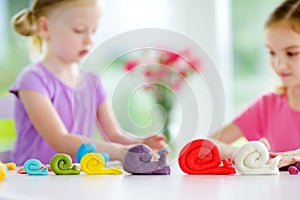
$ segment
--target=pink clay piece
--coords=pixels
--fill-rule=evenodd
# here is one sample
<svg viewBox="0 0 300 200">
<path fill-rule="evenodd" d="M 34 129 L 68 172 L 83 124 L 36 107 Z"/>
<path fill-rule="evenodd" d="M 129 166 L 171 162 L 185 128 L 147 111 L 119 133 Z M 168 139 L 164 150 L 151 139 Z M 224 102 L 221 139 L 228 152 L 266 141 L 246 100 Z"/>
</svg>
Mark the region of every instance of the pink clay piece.
<svg viewBox="0 0 300 200">
<path fill-rule="evenodd" d="M 292 175 L 297 175 L 299 172 L 298 168 L 294 166 L 290 166 L 288 169 L 288 172 Z"/>
</svg>

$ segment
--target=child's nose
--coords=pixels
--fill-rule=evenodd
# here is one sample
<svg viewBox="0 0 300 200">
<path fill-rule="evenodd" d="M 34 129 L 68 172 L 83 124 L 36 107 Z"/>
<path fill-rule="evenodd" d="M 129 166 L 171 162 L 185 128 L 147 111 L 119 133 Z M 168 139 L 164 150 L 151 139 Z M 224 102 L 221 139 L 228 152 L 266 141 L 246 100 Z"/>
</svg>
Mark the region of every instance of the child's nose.
<svg viewBox="0 0 300 200">
<path fill-rule="evenodd" d="M 274 63 L 274 67 L 279 70 L 284 69 L 287 67 L 287 63 L 286 63 L 285 59 L 278 57 L 276 59 L 275 57 Z"/>
<path fill-rule="evenodd" d="M 94 43 L 94 34 L 92 33 L 87 33 L 85 39 L 85 44 L 89 45 L 93 45 Z"/>
</svg>

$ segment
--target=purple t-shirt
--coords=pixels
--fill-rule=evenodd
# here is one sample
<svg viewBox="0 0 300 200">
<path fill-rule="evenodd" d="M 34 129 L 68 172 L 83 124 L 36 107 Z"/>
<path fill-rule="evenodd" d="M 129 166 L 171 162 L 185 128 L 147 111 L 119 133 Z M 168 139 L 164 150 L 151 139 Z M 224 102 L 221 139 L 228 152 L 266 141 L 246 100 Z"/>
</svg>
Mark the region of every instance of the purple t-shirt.
<svg viewBox="0 0 300 200">
<path fill-rule="evenodd" d="M 32 90 L 42 94 L 49 98 L 65 126 L 69 133 L 80 135 L 91 138 L 93 135 L 93 131 L 96 123 L 96 111 L 106 97 L 106 94 L 100 79 L 94 74 L 81 69 L 80 72 L 82 78 L 79 85 L 74 88 L 67 86 L 52 73 L 46 69 L 42 63 L 34 63 L 25 68 L 18 77 L 16 81 L 9 91 L 18 97 L 18 90 Z M 16 97 L 15 110 L 15 118 L 17 137 L 15 144 L 12 151 L 12 160 L 18 165 L 23 165 L 26 160 L 34 158 L 39 160 L 43 163 L 48 164 L 53 155 L 57 153 L 41 136 L 37 131 L 30 120 L 21 101 Z"/>
<path fill-rule="evenodd" d="M 244 134 L 248 140 L 257 140 L 263 137 L 267 138 L 271 146 L 271 151 L 275 152 L 279 152 L 293 150 L 300 148 L 300 111 L 293 110 L 289 105 L 286 95 L 280 95 L 272 93 L 264 95 L 260 98 L 249 107 L 236 118 L 234 122 L 241 130 Z"/>
</svg>

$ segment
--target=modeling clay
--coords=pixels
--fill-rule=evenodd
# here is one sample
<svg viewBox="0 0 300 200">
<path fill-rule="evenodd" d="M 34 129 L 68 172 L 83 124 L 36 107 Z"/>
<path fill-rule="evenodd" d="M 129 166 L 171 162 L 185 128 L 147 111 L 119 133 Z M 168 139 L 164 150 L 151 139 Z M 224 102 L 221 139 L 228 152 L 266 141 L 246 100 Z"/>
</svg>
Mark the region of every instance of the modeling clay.
<svg viewBox="0 0 300 200">
<path fill-rule="evenodd" d="M 115 168 L 113 168 L 105 167 L 105 162 L 104 158 L 101 154 L 97 153 L 88 153 L 84 156 L 83 156 L 80 162 L 81 170 L 87 174 L 91 175 L 110 174 L 118 175 L 123 173 L 119 166 Z"/>
<path fill-rule="evenodd" d="M 66 154 L 55 154 L 50 161 L 50 166 L 53 172 L 57 175 L 79 175 L 81 170 L 77 169 L 76 165 L 74 165 L 72 164 L 72 160 L 70 156 Z"/>
<path fill-rule="evenodd" d="M 16 164 L 12 162 L 7 163 L 5 165 L 7 166 L 8 170 L 15 170 L 16 168 Z"/>
<path fill-rule="evenodd" d="M 79 164 L 83 156 L 87 154 L 88 153 L 96 153 L 96 146 L 94 144 L 90 143 L 83 143 L 78 149 L 76 155 L 76 159 Z M 103 152 L 99 152 L 104 158 L 106 163 L 109 159 L 109 155 L 108 154 Z"/>
<path fill-rule="evenodd" d="M 108 154 L 104 152 L 99 152 L 99 155 L 100 153 L 103 157 L 105 161 L 106 164 L 109 160 L 110 159 L 109 154 Z"/>
<path fill-rule="evenodd" d="M 278 156 L 272 159 L 269 159 L 269 152 L 266 146 L 262 143 L 258 141 L 252 141 L 245 144 L 241 147 L 240 148 L 236 155 L 235 160 L 235 165 L 238 171 L 242 174 L 257 174 L 255 175 L 264 174 L 272 174 L 277 175 L 279 174 L 279 170 L 278 165 L 281 156 Z"/>
<path fill-rule="evenodd" d="M 169 175 L 171 171 L 169 166 L 166 163 L 166 151 L 161 151 L 160 153 L 160 157 L 158 160 L 154 161 L 152 159 L 153 155 L 152 151 L 147 145 L 141 144 L 142 145 L 137 145 L 129 149 L 124 158 L 123 167 L 125 171 L 133 174 L 140 175 Z"/>
<path fill-rule="evenodd" d="M 6 177 L 8 170 L 7 166 L 4 164 L 0 162 L 0 181 L 4 180 Z"/>
<path fill-rule="evenodd" d="M 42 165 L 42 164 L 39 160 L 35 159 L 29 159 L 31 160 L 27 160 L 24 164 L 24 171 L 29 175 L 48 175 L 48 166 L 46 166 L 42 168 L 41 169 Z"/>
<path fill-rule="evenodd" d="M 288 172 L 292 175 L 297 175 L 299 172 L 298 168 L 294 166 L 290 166 L 288 169 Z"/>
<path fill-rule="evenodd" d="M 191 142 L 184 146 L 180 153 L 178 161 L 179 165 L 183 172 L 196 175 L 203 174 L 235 174 L 236 172 L 231 160 L 229 159 L 221 160 L 221 156 L 219 150 L 215 144 L 208 140 L 204 139 L 199 139 Z"/>
<path fill-rule="evenodd" d="M 300 162 L 298 162 L 294 165 L 299 171 L 300 169 Z"/>
<path fill-rule="evenodd" d="M 76 159 L 78 163 L 80 163 L 83 156 L 87 154 L 88 153 L 92 152 L 96 152 L 96 146 L 94 144 L 88 143 L 83 143 L 78 149 L 76 155 Z"/>
<path fill-rule="evenodd" d="M 19 168 L 17 172 L 19 174 L 27 174 L 24 169 L 24 166 L 23 166 Z M 45 167 L 45 165 L 43 164 L 41 164 L 41 168 L 40 169 L 46 168 Z M 49 165 L 48 167 L 48 172 L 52 171 L 51 170 L 51 168 Z"/>
</svg>

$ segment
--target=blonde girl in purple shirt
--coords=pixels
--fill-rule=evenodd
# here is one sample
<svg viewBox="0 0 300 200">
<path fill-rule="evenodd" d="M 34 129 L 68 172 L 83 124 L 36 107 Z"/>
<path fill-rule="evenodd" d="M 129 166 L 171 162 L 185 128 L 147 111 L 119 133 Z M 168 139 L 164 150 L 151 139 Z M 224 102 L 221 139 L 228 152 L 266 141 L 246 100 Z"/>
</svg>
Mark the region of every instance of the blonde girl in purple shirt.
<svg viewBox="0 0 300 200">
<path fill-rule="evenodd" d="M 267 94 L 259 98 L 235 119 L 229 124 L 211 136 L 211 139 L 216 140 L 221 150 L 222 158 L 233 158 L 237 149 L 230 145 L 234 141 L 244 135 L 248 140 L 259 140 L 265 144 L 271 152 L 270 157 L 281 155 L 279 167 L 283 167 L 300 162 L 300 0 L 286 0 L 278 7 L 273 11 L 265 25 L 265 42 L 270 54 L 270 63 L 274 71 L 280 78 L 282 85 L 276 92 Z"/>
<path fill-rule="evenodd" d="M 33 0 L 30 8 L 22 10 L 13 17 L 12 22 L 15 31 L 30 38 L 31 44 L 31 52 L 33 56 L 42 56 L 40 60 L 32 63 L 23 70 L 10 90 L 16 97 L 16 108 L 15 113 L 17 133 L 17 139 L 12 152 L 12 160 L 21 166 L 27 159 L 36 158 L 47 164 L 56 152 L 69 154 L 74 160 L 78 148 L 84 143 L 92 143 L 96 145 L 98 151 L 109 153 L 111 160 L 122 160 L 129 144 L 148 144 L 154 151 L 162 148 L 166 145 L 164 136 L 155 135 L 145 138 L 141 138 L 128 135 L 118 128 L 109 106 L 109 102 L 100 79 L 93 74 L 79 68 L 78 63 L 93 49 L 95 33 L 101 13 L 101 6 L 99 0 Z M 107 142 L 92 140 L 93 128 L 96 121 Z"/>
</svg>

